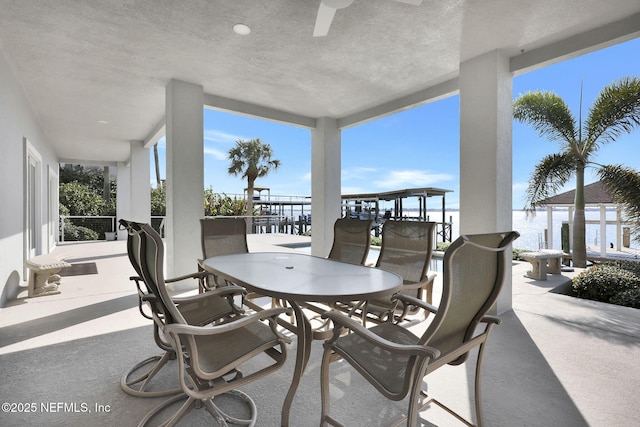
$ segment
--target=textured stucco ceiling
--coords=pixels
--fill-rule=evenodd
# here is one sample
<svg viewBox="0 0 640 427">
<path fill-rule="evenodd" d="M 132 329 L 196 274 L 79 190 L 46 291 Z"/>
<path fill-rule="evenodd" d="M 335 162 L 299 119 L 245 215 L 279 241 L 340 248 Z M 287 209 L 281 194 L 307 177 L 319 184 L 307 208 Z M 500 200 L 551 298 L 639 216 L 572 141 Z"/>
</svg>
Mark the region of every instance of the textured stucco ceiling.
<svg viewBox="0 0 640 427">
<path fill-rule="evenodd" d="M 460 62 L 499 48 L 513 57 L 554 45 L 612 23 L 632 17 L 640 18 L 639 0 L 424 0 L 420 7 L 387 0 L 355 0 L 352 5 L 337 12 L 327 37 L 311 37 L 320 0 L 124 0 L 84 1 L 0 0 L 0 49 L 14 71 L 47 136 L 61 158 L 125 162 L 129 155 L 129 141 L 145 139 L 163 121 L 165 86 L 172 78 L 203 85 L 204 93 L 314 119 L 320 117 L 344 118 L 418 93 L 457 76 Z M 248 36 L 235 35 L 231 26 L 240 21 L 253 29 Z"/>
</svg>

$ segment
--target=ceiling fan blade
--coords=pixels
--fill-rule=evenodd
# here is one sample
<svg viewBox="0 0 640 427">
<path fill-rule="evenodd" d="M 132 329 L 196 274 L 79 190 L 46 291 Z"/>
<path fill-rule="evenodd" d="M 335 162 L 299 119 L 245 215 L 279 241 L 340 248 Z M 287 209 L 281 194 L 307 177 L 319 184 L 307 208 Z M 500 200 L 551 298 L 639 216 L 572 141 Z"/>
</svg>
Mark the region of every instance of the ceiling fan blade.
<svg viewBox="0 0 640 427">
<path fill-rule="evenodd" d="M 321 1 L 319 8 L 315 25 L 313 35 L 315 37 L 319 37 L 327 35 L 335 14 L 337 9 L 327 6 Z"/>
<path fill-rule="evenodd" d="M 408 4 L 415 5 L 417 6 L 421 4 L 423 0 L 394 0 L 394 1 Z"/>
</svg>

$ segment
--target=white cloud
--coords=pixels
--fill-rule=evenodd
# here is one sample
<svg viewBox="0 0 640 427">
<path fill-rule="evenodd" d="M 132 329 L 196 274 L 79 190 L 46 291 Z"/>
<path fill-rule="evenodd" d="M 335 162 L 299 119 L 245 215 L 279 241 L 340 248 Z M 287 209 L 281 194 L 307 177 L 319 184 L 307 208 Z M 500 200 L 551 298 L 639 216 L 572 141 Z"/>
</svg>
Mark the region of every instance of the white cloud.
<svg viewBox="0 0 640 427">
<path fill-rule="evenodd" d="M 516 190 L 520 191 L 524 190 L 528 187 L 529 183 L 527 182 L 514 182 L 512 185 L 513 190 L 516 191 Z"/>
<path fill-rule="evenodd" d="M 207 142 L 211 143 L 220 144 L 226 144 L 230 145 L 235 143 L 238 139 L 247 139 L 241 136 L 227 133 L 217 130 L 213 129 L 207 130 L 205 128 L 204 135 L 205 144 L 204 151 L 204 155 L 209 155 L 218 160 L 227 160 L 227 150 L 220 150 L 207 145 Z"/>
<path fill-rule="evenodd" d="M 205 146 L 204 151 L 204 155 L 209 155 L 213 157 L 218 160 L 226 160 L 227 158 L 227 153 L 210 147 Z"/>
<path fill-rule="evenodd" d="M 366 178 L 367 175 L 378 172 L 378 168 L 366 167 L 357 167 L 350 169 L 343 169 L 341 172 L 341 178 L 343 181 L 351 179 L 361 179 Z"/>
<path fill-rule="evenodd" d="M 454 179 L 452 175 L 441 173 L 429 173 L 425 171 L 417 170 L 403 170 L 399 171 L 390 171 L 384 179 L 374 181 L 373 184 L 380 188 L 388 188 L 395 189 L 417 187 L 431 186 L 443 181 L 450 181 Z"/>
<path fill-rule="evenodd" d="M 209 130 L 204 130 L 204 140 L 219 143 L 234 143 L 239 139 L 247 139 L 247 138 L 237 135 L 227 133 L 213 129 Z"/>
</svg>

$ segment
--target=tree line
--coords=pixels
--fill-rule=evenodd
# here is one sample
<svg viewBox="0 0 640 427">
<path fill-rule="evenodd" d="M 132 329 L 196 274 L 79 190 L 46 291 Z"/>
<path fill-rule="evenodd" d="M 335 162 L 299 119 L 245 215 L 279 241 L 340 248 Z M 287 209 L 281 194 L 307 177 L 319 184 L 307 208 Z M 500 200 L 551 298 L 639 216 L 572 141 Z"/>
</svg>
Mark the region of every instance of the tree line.
<svg viewBox="0 0 640 427">
<path fill-rule="evenodd" d="M 117 181 L 111 176 L 109 167 L 64 164 L 60 165 L 59 210 L 60 215 L 65 217 L 74 216 L 85 217 L 108 216 L 116 216 Z M 248 194 L 253 194 L 255 180 L 266 175 L 280 166 L 280 161 L 271 159 L 273 152 L 270 146 L 259 139 L 246 140 L 238 140 L 233 148 L 229 150 L 228 157 L 230 161 L 229 174 L 246 178 L 248 183 Z M 255 215 L 252 196 L 247 200 L 213 192 L 213 188 L 206 188 L 203 194 L 203 216 L 241 216 L 251 212 Z M 105 231 L 110 231 L 111 225 L 107 222 L 102 223 L 87 219 L 73 219 L 65 218 L 63 222 L 64 226 L 64 240 L 97 240 L 103 238 Z M 154 148 L 154 156 L 156 164 L 156 177 L 158 185 L 150 190 L 151 217 L 166 215 L 166 181 L 160 180 L 157 153 Z"/>
</svg>

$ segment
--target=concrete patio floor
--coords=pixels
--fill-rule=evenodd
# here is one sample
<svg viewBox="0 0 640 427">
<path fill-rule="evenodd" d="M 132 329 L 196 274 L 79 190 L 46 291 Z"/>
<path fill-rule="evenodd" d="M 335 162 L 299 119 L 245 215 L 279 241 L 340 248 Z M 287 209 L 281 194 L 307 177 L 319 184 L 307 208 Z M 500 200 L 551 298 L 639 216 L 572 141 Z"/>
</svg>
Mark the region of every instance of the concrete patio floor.
<svg viewBox="0 0 640 427">
<path fill-rule="evenodd" d="M 98 274 L 63 277 L 60 294 L 26 299 L 26 288 L 0 312 L 0 365 L 2 369 L 0 400 L 13 405 L 1 407 L 0 426 L 35 426 L 136 425 L 162 398 L 145 399 L 129 396 L 120 390 L 120 376 L 134 364 L 161 351 L 153 343 L 151 322 L 139 315 L 134 286 L 128 279 L 133 273 L 126 255 L 125 241 L 61 244 L 55 251 L 72 263 L 96 262 Z M 634 426 L 640 423 L 636 405 L 640 384 L 640 310 L 573 298 L 553 291 L 578 272 L 548 277 L 548 281 L 536 281 L 523 277 L 529 263 L 518 263 L 513 268 L 513 310 L 501 315 L 503 323 L 494 329 L 487 348 L 483 373 L 483 389 L 485 426 Z M 337 363 L 332 366 L 332 408 L 334 415 L 348 426 L 371 426 L 383 424 L 397 416 L 407 402 L 391 402 L 383 398 L 345 364 Z M 457 367 L 444 367 L 428 377 L 428 390 L 465 416 L 472 417 L 473 354 L 468 363 Z M 286 365 L 276 373 L 242 389 L 255 400 L 258 410 L 258 426 L 277 426 L 284 395 L 289 386 L 295 355 L 295 338 Z M 320 410 L 319 381 L 321 342 L 316 342 L 292 409 L 291 426 L 318 425 Z M 305 242 L 304 237 L 281 235 L 253 235 L 248 238 L 250 251 L 296 251 L 294 247 L 278 246 Z M 422 412 L 422 426 L 456 426 L 458 421 L 436 408 Z M 204 425 L 211 420 L 196 411 L 185 425 Z M 425 328 L 424 322 L 412 327 Z"/>
</svg>

